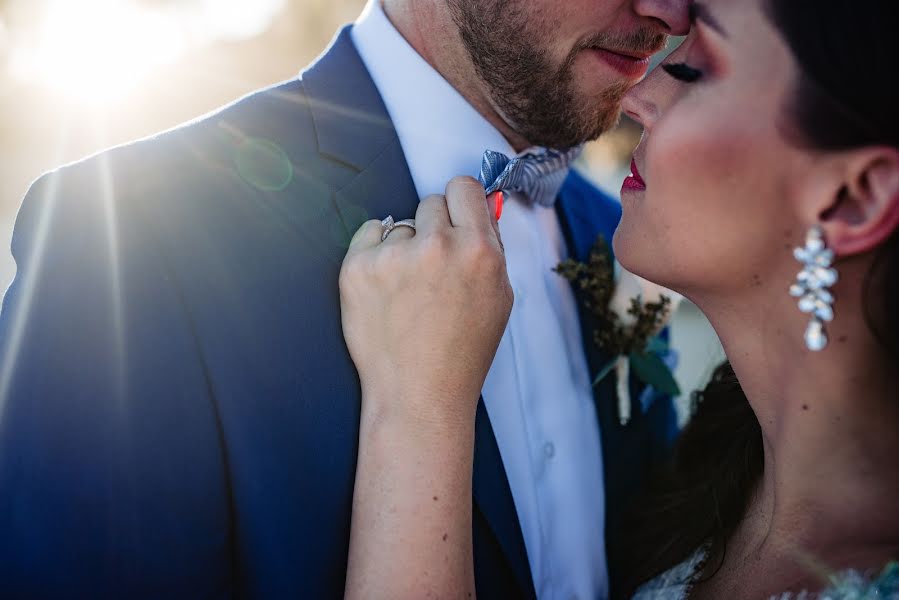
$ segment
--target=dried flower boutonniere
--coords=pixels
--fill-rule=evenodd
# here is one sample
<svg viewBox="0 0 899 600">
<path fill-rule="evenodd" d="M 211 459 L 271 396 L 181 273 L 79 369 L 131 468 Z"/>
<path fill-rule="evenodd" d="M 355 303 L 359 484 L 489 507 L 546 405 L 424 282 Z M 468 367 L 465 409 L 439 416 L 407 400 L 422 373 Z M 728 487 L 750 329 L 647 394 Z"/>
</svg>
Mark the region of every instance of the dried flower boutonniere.
<svg viewBox="0 0 899 600">
<path fill-rule="evenodd" d="M 594 378 L 594 387 L 612 373 L 616 372 L 619 417 L 623 426 L 631 420 L 631 405 L 629 381 L 631 372 L 639 379 L 659 393 L 676 396 L 681 392 L 669 367 L 662 358 L 669 350 L 667 342 L 659 336 L 679 296 L 652 284 L 620 268 L 620 276 L 616 284 L 615 264 L 605 239 L 600 235 L 585 264 L 569 258 L 554 270 L 573 284 L 586 309 L 593 318 L 593 342 L 610 360 Z"/>
</svg>

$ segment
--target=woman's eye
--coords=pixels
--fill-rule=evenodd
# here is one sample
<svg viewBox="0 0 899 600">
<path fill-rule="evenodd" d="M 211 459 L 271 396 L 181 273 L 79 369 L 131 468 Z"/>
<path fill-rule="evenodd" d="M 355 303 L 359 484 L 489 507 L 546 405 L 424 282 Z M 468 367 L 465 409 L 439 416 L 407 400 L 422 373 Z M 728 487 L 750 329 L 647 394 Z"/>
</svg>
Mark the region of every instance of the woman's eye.
<svg viewBox="0 0 899 600">
<path fill-rule="evenodd" d="M 672 64 L 665 64 L 661 67 L 673 78 L 686 83 L 692 83 L 697 81 L 702 78 L 703 72 L 690 66 L 685 63 L 674 63 Z"/>
</svg>

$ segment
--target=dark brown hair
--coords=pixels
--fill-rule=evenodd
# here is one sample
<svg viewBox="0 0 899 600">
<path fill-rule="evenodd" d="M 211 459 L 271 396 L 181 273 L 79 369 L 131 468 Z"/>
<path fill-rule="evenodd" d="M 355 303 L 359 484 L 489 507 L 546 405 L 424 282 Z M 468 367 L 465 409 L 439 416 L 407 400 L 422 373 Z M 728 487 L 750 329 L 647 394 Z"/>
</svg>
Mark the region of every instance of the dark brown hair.
<svg viewBox="0 0 899 600">
<path fill-rule="evenodd" d="M 678 440 L 671 464 L 650 483 L 628 519 L 618 525 L 618 539 L 627 540 L 620 563 L 609 566 L 617 578 L 614 597 L 630 597 L 637 586 L 685 560 L 705 542 L 711 545 L 709 555 L 720 567 L 727 550 L 727 543 L 742 518 L 765 466 L 761 428 L 729 364 L 719 366 L 706 390 L 694 395 L 694 416 Z M 893 63 L 894 30 L 899 23 L 899 3 L 894 0 L 860 0 L 850 4 L 833 0 L 766 0 L 766 14 L 785 39 L 800 66 L 801 76 L 784 116 L 805 143 L 823 150 L 840 150 L 880 145 L 899 148 L 899 97 Z M 899 358 L 899 235 L 899 231 L 880 250 L 866 282 L 865 305 L 869 325 L 888 352 Z"/>
</svg>

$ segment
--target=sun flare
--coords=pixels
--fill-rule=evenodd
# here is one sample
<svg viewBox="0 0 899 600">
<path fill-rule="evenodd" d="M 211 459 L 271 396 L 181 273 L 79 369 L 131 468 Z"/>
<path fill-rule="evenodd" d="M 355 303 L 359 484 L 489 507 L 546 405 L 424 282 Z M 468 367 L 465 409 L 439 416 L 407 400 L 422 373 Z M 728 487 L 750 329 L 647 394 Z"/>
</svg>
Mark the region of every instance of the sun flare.
<svg viewBox="0 0 899 600">
<path fill-rule="evenodd" d="M 52 0 L 45 5 L 40 27 L 32 43 L 26 43 L 17 48 L 13 58 L 12 69 L 20 78 L 49 86 L 59 93 L 87 104 L 98 105 L 108 104 L 128 94 L 153 69 L 178 59 L 185 50 L 184 40 L 160 11 L 114 0 L 82 0 L 78 2 Z"/>
<path fill-rule="evenodd" d="M 28 36 L 12 41 L 9 67 L 14 78 L 48 87 L 65 103 L 72 100 L 94 107 L 111 105 L 129 95 L 156 70 L 177 61 L 193 48 L 221 39 L 242 39 L 261 34 L 284 7 L 286 0 L 181 0 L 177 2 L 152 3 L 133 0 L 42 0 L 35 27 Z"/>
</svg>

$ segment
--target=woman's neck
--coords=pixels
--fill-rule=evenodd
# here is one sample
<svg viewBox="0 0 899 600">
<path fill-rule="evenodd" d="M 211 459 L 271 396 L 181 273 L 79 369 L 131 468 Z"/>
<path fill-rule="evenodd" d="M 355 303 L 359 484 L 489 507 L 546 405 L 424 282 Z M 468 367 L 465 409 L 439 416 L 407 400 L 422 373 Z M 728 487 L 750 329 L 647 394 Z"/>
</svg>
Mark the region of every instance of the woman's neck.
<svg viewBox="0 0 899 600">
<path fill-rule="evenodd" d="M 765 471 L 744 522 L 740 525 L 732 551 L 747 558 L 775 554 L 809 567 L 810 560 L 830 569 L 878 567 L 877 562 L 896 556 L 899 545 L 899 389 L 897 372 L 870 332 L 859 305 L 846 301 L 831 332 L 831 345 L 821 353 L 810 353 L 803 347 L 801 317 L 790 314 L 778 321 L 776 309 L 770 305 L 754 314 L 746 314 L 746 306 L 765 306 L 751 301 L 729 310 L 709 313 L 743 389 L 761 425 L 765 449 Z M 761 327 L 746 327 L 746 323 L 763 323 Z"/>
</svg>

